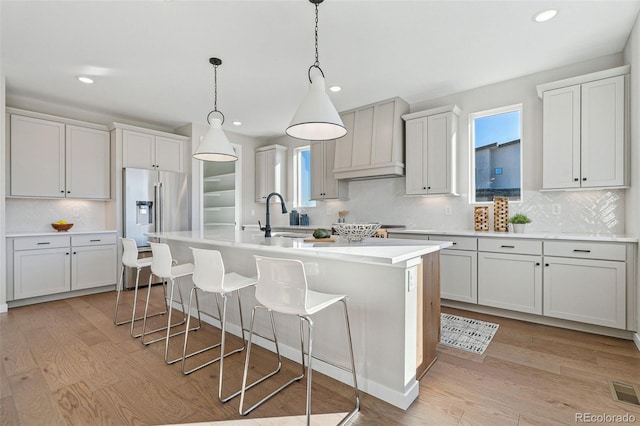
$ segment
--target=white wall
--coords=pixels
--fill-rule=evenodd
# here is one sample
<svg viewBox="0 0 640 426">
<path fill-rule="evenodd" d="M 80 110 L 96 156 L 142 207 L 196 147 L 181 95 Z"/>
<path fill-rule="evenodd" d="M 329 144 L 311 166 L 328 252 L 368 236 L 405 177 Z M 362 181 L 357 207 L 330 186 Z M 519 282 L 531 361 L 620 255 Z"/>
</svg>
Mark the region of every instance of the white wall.
<svg viewBox="0 0 640 426">
<path fill-rule="evenodd" d="M 338 209 L 350 211 L 347 221 L 378 221 L 388 224 L 399 224 L 416 229 L 441 229 L 464 230 L 473 228 L 473 206 L 469 204 L 469 160 L 470 156 L 468 120 L 469 113 L 520 103 L 523 103 L 523 129 L 522 146 L 524 162 L 523 169 L 523 203 L 510 203 L 510 212 L 526 212 L 534 222 L 527 227 L 530 232 L 567 232 L 621 234 L 625 232 L 625 190 L 570 192 L 538 192 L 542 184 L 542 101 L 537 95 L 535 85 L 623 65 L 622 53 L 550 70 L 436 99 L 414 103 L 409 107 L 414 112 L 456 103 L 461 109 L 458 133 L 458 172 L 457 176 L 459 197 L 444 196 L 436 197 L 404 197 L 404 177 L 350 182 L 349 201 L 334 201 L 318 202 L 316 208 L 307 209 L 312 225 L 327 225 L 336 221 Z M 269 141 L 291 146 L 292 142 L 286 137 Z M 283 217 L 274 217 L 273 224 L 286 224 L 288 219 Z M 553 205 L 560 205 L 561 215 L 551 215 Z M 445 214 L 450 209 L 451 215 Z"/>
<path fill-rule="evenodd" d="M 626 203 L 627 231 L 630 235 L 640 236 L 640 119 L 640 14 L 636 20 L 634 27 L 625 47 L 624 52 L 624 62 L 631 65 L 631 109 L 630 113 L 631 121 L 631 177 L 632 187 L 626 190 Z M 640 330 L 640 288 L 637 288 L 637 294 L 638 298 L 637 302 L 638 312 L 636 316 L 637 320 L 637 329 Z M 640 270 L 640 255 L 636 267 L 636 275 Z"/>
<path fill-rule="evenodd" d="M 4 219 L 0 219 L 0 312 L 6 312 L 8 308 L 6 302 L 6 252 L 5 235 L 6 231 Z M 5 155 L 5 115 L 3 112 L 0 116 L 0 164 L 3 165 L 0 174 L 0 218 L 6 218 L 5 207 L 5 166 L 6 162 Z M 5 90 L 6 82 L 4 74 L 0 74 L 0 105 L 4 113 L 5 101 Z"/>
</svg>

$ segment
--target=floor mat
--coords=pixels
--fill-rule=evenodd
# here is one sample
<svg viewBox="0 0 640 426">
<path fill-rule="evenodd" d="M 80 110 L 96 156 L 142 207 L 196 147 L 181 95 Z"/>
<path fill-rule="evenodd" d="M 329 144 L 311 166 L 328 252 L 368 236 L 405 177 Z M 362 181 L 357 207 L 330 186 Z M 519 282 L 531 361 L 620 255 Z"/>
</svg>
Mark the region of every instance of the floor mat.
<svg viewBox="0 0 640 426">
<path fill-rule="evenodd" d="M 452 347 L 482 355 L 488 346 L 499 327 L 498 324 L 442 313 L 441 316 L 441 338 L 440 343 Z"/>
</svg>

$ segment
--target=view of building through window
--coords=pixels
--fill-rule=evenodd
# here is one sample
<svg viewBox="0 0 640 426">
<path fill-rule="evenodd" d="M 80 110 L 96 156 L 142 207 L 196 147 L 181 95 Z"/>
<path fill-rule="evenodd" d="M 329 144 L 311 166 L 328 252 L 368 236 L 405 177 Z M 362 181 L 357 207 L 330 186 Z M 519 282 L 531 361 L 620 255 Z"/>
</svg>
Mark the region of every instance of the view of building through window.
<svg viewBox="0 0 640 426">
<path fill-rule="evenodd" d="M 294 191 L 295 196 L 294 203 L 294 207 L 315 207 L 315 201 L 311 200 L 311 165 L 310 150 L 309 145 L 305 147 L 297 148 L 294 155 L 295 168 Z"/>
<path fill-rule="evenodd" d="M 471 202 L 490 202 L 496 197 L 507 197 L 515 202 L 521 200 L 521 115 L 522 105 L 516 105 L 497 109 L 470 114 L 470 118 L 472 145 L 474 147 L 471 196 Z"/>
</svg>

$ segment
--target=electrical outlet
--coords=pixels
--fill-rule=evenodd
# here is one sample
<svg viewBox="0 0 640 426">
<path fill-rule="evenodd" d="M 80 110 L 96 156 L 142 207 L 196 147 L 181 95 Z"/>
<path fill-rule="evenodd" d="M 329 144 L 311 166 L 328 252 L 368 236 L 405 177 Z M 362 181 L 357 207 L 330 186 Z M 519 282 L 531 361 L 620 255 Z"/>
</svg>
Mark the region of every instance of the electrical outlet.
<svg viewBox="0 0 640 426">
<path fill-rule="evenodd" d="M 445 209 L 445 215 L 449 216 L 452 215 L 452 207 L 450 206 L 446 206 Z"/>
<path fill-rule="evenodd" d="M 552 207 L 552 214 L 555 215 L 560 215 L 561 213 L 561 206 L 558 204 L 553 204 Z"/>
<path fill-rule="evenodd" d="M 80 213 L 79 208 L 73 208 L 72 211 L 72 215 L 74 218 L 78 218 L 80 217 Z"/>
<path fill-rule="evenodd" d="M 251 216 L 255 216 L 255 209 L 251 209 Z"/>
</svg>

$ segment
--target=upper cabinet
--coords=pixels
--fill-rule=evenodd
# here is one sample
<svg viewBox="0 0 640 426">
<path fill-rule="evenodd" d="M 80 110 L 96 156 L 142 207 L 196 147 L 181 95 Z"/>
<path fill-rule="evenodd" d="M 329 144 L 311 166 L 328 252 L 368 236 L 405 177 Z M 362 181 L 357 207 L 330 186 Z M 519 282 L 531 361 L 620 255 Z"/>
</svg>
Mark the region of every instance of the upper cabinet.
<svg viewBox="0 0 640 426">
<path fill-rule="evenodd" d="M 184 170 L 184 137 L 167 135 L 163 136 L 154 133 L 142 131 L 136 131 L 129 129 L 123 129 L 123 167 L 139 168 L 182 173 Z"/>
<path fill-rule="evenodd" d="M 628 105 L 627 92 L 629 67 L 625 66 L 609 70 L 538 86 L 538 92 L 543 100 L 543 189 L 600 188 L 612 188 L 629 186 L 628 149 Z"/>
<path fill-rule="evenodd" d="M 279 145 L 268 146 L 257 148 L 255 154 L 255 201 L 264 203 L 270 193 L 275 192 L 279 193 L 286 198 L 287 174 L 287 147 Z M 273 201 L 280 201 L 276 197 Z"/>
<path fill-rule="evenodd" d="M 403 115 L 402 117 L 406 122 L 406 195 L 433 195 L 456 194 L 456 172 L 455 168 L 456 160 L 456 141 L 458 122 L 460 111 L 457 106 L 449 106 Z"/>
<path fill-rule="evenodd" d="M 10 195 L 16 197 L 74 198 L 87 199 L 110 199 L 110 139 L 106 127 L 87 123 L 78 126 L 76 121 L 62 119 L 58 121 L 50 120 L 39 113 L 32 116 L 11 114 L 10 127 Z"/>
<path fill-rule="evenodd" d="M 312 142 L 310 146 L 311 166 L 311 199 L 315 200 L 334 199 L 344 199 L 348 198 L 348 182 L 335 179 L 333 174 L 336 144 L 334 139 L 329 141 L 324 141 Z"/>
<path fill-rule="evenodd" d="M 403 160 L 404 152 L 403 125 L 401 116 L 409 111 L 409 105 L 400 98 L 395 98 L 344 112 L 340 114 L 347 131 L 346 135 L 336 141 L 335 157 L 333 173 L 336 179 L 363 179 L 390 176 L 401 176 L 405 173 Z"/>
</svg>

